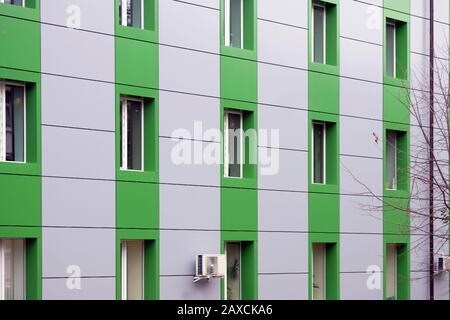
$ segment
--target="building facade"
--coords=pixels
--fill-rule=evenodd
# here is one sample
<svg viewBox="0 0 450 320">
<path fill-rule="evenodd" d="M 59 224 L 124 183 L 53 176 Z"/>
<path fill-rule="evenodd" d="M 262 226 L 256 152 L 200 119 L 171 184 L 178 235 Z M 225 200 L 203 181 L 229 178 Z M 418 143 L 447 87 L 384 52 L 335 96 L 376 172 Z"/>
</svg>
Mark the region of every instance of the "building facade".
<svg viewBox="0 0 450 320">
<path fill-rule="evenodd" d="M 429 1 L 419 0 L 43 0 L 0 0 L 0 299 L 428 299 L 427 243 L 423 244 L 424 234 L 409 231 L 409 218 L 384 206 L 376 213 L 368 210 L 378 196 L 397 198 L 410 194 L 409 174 L 398 168 L 407 167 L 416 129 L 405 107 L 405 86 L 419 89 L 426 77 L 416 77 L 429 67 Z M 435 0 L 434 22 L 436 56 L 448 66 L 449 0 Z M 226 254 L 225 278 L 194 281 L 197 254 Z M 435 278 L 435 299 L 449 299 L 449 278 L 445 273 Z M 441 252 L 448 255 L 448 244 Z"/>
</svg>

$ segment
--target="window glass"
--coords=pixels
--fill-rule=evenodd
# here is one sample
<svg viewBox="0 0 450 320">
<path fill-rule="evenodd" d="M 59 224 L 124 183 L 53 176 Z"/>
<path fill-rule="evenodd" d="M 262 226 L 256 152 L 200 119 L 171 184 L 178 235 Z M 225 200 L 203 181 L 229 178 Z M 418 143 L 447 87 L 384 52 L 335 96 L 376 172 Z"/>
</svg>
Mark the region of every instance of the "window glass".
<svg viewBox="0 0 450 320">
<path fill-rule="evenodd" d="M 20 6 L 24 6 L 24 0 L 3 0 L 5 1 L 0 1 L 1 2 L 3 2 L 7 4 L 11 4 Z"/>
<path fill-rule="evenodd" d="M 389 129 L 386 133 L 386 181 L 388 189 L 397 189 L 397 133 Z"/>
<path fill-rule="evenodd" d="M 0 161 L 6 161 L 25 162 L 25 90 L 23 86 L 10 85 L 0 85 L 0 123 L 1 127 L 0 134 Z"/>
<path fill-rule="evenodd" d="M 386 24 L 386 73 L 388 76 L 395 77 L 395 39 L 396 28 L 394 23 L 390 22 Z"/>
<path fill-rule="evenodd" d="M 128 170 L 142 170 L 143 168 L 143 101 L 128 99 L 122 99 L 121 104 L 121 168 Z"/>
<path fill-rule="evenodd" d="M 313 19 L 314 23 L 313 30 L 313 44 L 314 42 L 313 56 L 314 62 L 319 63 L 325 63 L 325 7 L 321 5 L 313 5 Z"/>
<path fill-rule="evenodd" d="M 323 184 L 325 181 L 324 177 L 325 169 L 324 161 L 325 153 L 325 123 L 313 123 L 313 183 Z"/>
<path fill-rule="evenodd" d="M 228 148 L 228 177 L 241 177 L 241 158 L 242 136 L 241 119 L 242 115 L 235 113 L 227 113 L 228 123 L 228 130 L 227 134 Z"/>
<path fill-rule="evenodd" d="M 143 287 L 144 279 L 144 268 L 143 264 L 144 248 L 144 241 L 126 241 L 126 283 L 127 290 L 126 291 L 127 296 L 127 300 L 142 300 L 144 296 L 144 291 Z"/>
<path fill-rule="evenodd" d="M 312 281 L 313 289 L 313 300 L 325 300 L 325 280 L 326 268 L 325 264 L 326 250 L 326 244 L 313 244 L 313 277 Z"/>
<path fill-rule="evenodd" d="M 386 247 L 386 299 L 396 299 L 397 295 L 397 246 L 394 244 L 388 244 Z"/>
<path fill-rule="evenodd" d="M 229 9 L 230 15 L 229 19 L 230 29 L 230 45 L 233 47 L 242 48 L 242 30 L 243 26 L 242 15 L 243 14 L 242 9 L 242 0 L 229 0 L 230 7 Z"/>
<path fill-rule="evenodd" d="M 24 264 L 24 243 L 23 239 L 0 239 L 0 299 L 5 300 L 20 300 L 24 299 Z"/>
<path fill-rule="evenodd" d="M 142 23 L 143 18 L 142 15 L 143 9 L 143 5 L 142 0 L 121 0 L 119 3 L 119 24 L 132 27 L 138 28 L 142 28 L 143 24 Z"/>
<path fill-rule="evenodd" d="M 227 300 L 240 300 L 241 298 L 241 247 L 240 243 L 230 242 L 226 244 L 227 273 L 227 277 L 226 281 L 227 285 Z"/>
</svg>

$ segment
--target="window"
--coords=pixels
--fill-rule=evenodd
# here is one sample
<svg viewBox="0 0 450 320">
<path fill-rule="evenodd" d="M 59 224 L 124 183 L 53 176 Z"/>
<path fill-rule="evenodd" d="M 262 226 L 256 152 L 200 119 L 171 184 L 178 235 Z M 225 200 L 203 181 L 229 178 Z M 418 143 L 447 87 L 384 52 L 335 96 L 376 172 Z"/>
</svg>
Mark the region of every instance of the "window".
<svg viewBox="0 0 450 320">
<path fill-rule="evenodd" d="M 227 270 L 225 282 L 226 292 L 226 300 L 241 300 L 241 296 L 242 291 L 241 286 L 241 242 L 226 242 L 225 247 L 226 247 L 225 251 L 227 264 Z"/>
<path fill-rule="evenodd" d="M 386 249 L 386 299 L 397 299 L 397 244 L 387 244 Z"/>
<path fill-rule="evenodd" d="M 244 8 L 243 4 L 244 0 L 225 0 L 225 45 L 239 48 L 243 48 L 244 29 L 243 24 L 244 18 L 243 16 L 244 12 Z"/>
<path fill-rule="evenodd" d="M 0 3 L 10 4 L 19 6 L 23 6 L 24 8 L 25 4 L 25 0 L 0 0 Z"/>
<path fill-rule="evenodd" d="M 387 75 L 392 77 L 396 77 L 396 66 L 395 68 L 396 62 L 396 27 L 395 22 L 392 21 L 388 21 L 386 25 L 386 73 Z"/>
<path fill-rule="evenodd" d="M 392 78 L 407 79 L 408 75 L 408 27 L 406 22 L 397 20 L 389 19 L 386 20 L 385 31 L 385 75 Z"/>
<path fill-rule="evenodd" d="M 317 3 L 313 3 L 313 17 L 312 15 L 313 22 L 313 62 L 324 64 L 326 60 L 326 9 L 325 5 Z"/>
<path fill-rule="evenodd" d="M 398 169 L 398 158 L 397 154 L 398 146 L 397 132 L 392 130 L 387 130 L 386 135 L 386 176 L 387 189 L 393 189 L 393 190 L 397 189 L 397 183 L 398 179 L 397 175 Z"/>
<path fill-rule="evenodd" d="M 326 244 L 321 243 L 319 244 L 313 244 L 313 260 L 312 264 L 313 274 L 312 280 L 313 292 L 313 300 L 326 300 Z"/>
<path fill-rule="evenodd" d="M 119 5 L 119 25 L 143 29 L 144 27 L 144 0 L 120 0 Z"/>
<path fill-rule="evenodd" d="M 143 170 L 144 156 L 143 148 L 144 144 L 144 137 L 143 133 L 144 121 L 144 102 L 142 98 L 128 97 L 121 97 L 121 104 L 121 156 L 120 158 L 121 162 L 120 166 L 122 170 L 130 170 L 141 171 Z"/>
<path fill-rule="evenodd" d="M 122 292 L 122 300 L 144 300 L 144 241 L 138 240 L 134 240 L 130 241 L 121 241 L 121 270 Z"/>
<path fill-rule="evenodd" d="M 0 300 L 23 300 L 25 297 L 25 243 L 23 239 L 0 239 Z"/>
<path fill-rule="evenodd" d="M 313 140 L 312 144 L 313 152 L 312 151 L 313 158 L 312 162 L 313 166 L 313 183 L 318 184 L 324 184 L 326 180 L 325 181 L 326 168 L 325 170 L 326 156 L 326 124 L 323 122 L 313 122 Z"/>
<path fill-rule="evenodd" d="M 0 82 L 0 161 L 15 162 L 25 162 L 25 112 L 26 110 L 25 85 L 21 84 L 5 82 Z"/>
<path fill-rule="evenodd" d="M 224 169 L 225 177 L 238 178 L 242 178 L 243 174 L 243 116 L 242 112 L 238 111 L 227 110 L 224 115 L 224 163 Z"/>
</svg>

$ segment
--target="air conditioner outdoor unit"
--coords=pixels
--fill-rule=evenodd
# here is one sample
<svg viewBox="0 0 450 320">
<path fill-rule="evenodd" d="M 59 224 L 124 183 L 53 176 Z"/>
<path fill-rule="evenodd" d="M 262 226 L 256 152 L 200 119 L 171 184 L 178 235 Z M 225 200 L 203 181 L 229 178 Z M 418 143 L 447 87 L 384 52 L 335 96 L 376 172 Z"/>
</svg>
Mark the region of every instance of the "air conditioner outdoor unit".
<svg viewBox="0 0 450 320">
<path fill-rule="evenodd" d="M 196 273 L 193 281 L 197 281 L 201 279 L 208 279 L 218 277 L 222 277 L 225 275 L 226 265 L 225 255 L 217 254 L 201 254 L 196 256 Z"/>
<path fill-rule="evenodd" d="M 450 256 L 442 256 L 438 258 L 438 272 L 450 272 Z"/>
</svg>

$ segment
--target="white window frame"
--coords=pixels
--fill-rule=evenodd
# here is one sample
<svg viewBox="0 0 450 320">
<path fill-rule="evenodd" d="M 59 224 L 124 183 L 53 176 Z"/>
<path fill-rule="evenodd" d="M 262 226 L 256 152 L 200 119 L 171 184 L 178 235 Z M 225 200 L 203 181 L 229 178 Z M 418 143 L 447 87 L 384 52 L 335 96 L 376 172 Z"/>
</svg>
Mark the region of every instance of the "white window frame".
<svg viewBox="0 0 450 320">
<path fill-rule="evenodd" d="M 312 129 L 311 136 L 311 147 L 312 151 L 311 154 L 312 170 L 311 174 L 312 174 L 311 178 L 312 184 L 321 185 L 325 185 L 327 180 L 326 179 L 326 154 L 327 138 L 326 131 L 327 125 L 326 127 L 326 122 L 322 121 L 313 121 L 311 131 Z M 314 161 L 314 126 L 316 125 L 321 125 L 323 128 L 323 160 L 322 158 L 323 164 L 323 183 L 319 183 L 314 181 L 315 162 Z"/>
<path fill-rule="evenodd" d="M 242 242 L 240 241 L 226 241 L 225 244 L 225 261 L 228 262 L 227 257 L 227 245 L 230 243 L 239 244 L 239 254 L 240 252 L 239 263 L 240 268 L 239 275 L 240 287 L 239 297 L 241 301 L 242 299 Z M 224 300 L 228 300 L 227 293 L 227 287 L 228 267 L 228 263 L 226 266 L 226 270 L 224 278 Z"/>
<path fill-rule="evenodd" d="M 230 0 L 224 0 L 224 20 L 225 27 L 224 25 L 225 35 L 225 46 L 231 46 L 231 33 L 230 35 L 231 30 L 231 26 L 230 5 L 231 5 Z M 244 0 L 240 0 L 240 4 L 241 8 L 240 12 L 241 14 L 241 28 L 240 49 L 243 49 L 244 37 L 244 5 L 243 7 Z"/>
<path fill-rule="evenodd" d="M 122 17 L 121 25 L 127 27 L 131 27 L 133 26 L 128 26 L 127 21 L 127 9 L 126 11 L 127 5 L 127 0 L 120 0 L 121 2 L 122 10 L 121 15 L 122 13 L 121 19 Z M 144 29 L 145 24 L 144 23 L 144 10 L 145 0 L 141 0 L 141 24 L 140 29 Z M 125 11 L 124 9 L 125 7 Z"/>
<path fill-rule="evenodd" d="M 316 7 L 321 8 L 322 8 L 324 13 L 323 24 L 323 62 L 322 64 L 326 64 L 327 59 L 326 52 L 326 42 L 327 34 L 326 29 L 327 23 L 326 15 L 327 17 L 327 9 L 325 5 L 317 3 L 313 3 L 312 8 L 312 24 L 311 26 L 313 31 L 311 37 L 312 35 L 312 53 L 311 58 L 313 63 L 316 63 L 321 64 L 320 62 L 315 62 L 314 58 L 315 54 L 315 42 L 314 38 L 315 33 L 314 22 L 314 11 Z"/>
<path fill-rule="evenodd" d="M 144 160 L 145 141 L 144 140 L 144 115 L 145 107 L 143 98 L 132 97 L 128 96 L 122 96 L 120 100 L 121 106 L 121 115 L 122 151 L 121 149 L 122 165 L 119 169 L 123 171 L 138 172 L 143 172 L 145 167 Z M 127 106 L 129 101 L 137 102 L 141 103 L 141 154 L 141 170 L 132 169 L 128 169 L 128 150 L 127 146 L 128 132 L 128 110 Z"/>
<path fill-rule="evenodd" d="M 25 4 L 26 0 L 23 0 L 22 2 L 22 6 L 20 7 L 25 7 L 26 3 Z M 5 0 L 0 0 L 0 3 L 5 3 Z"/>
<path fill-rule="evenodd" d="M 397 34 L 397 25 L 395 21 L 391 20 L 387 20 L 386 25 L 386 31 L 388 25 L 393 26 L 394 31 L 393 36 L 393 73 L 392 77 L 395 78 L 397 77 L 396 58 L 396 48 L 397 50 L 396 44 L 397 38 L 396 40 Z M 392 76 L 390 75 L 389 75 L 387 76 Z M 386 58 L 387 60 L 387 57 Z"/>
<path fill-rule="evenodd" d="M 27 94 L 26 85 L 22 83 L 10 81 L 0 81 L 0 108 L 3 108 L 1 114 L 3 118 L 1 122 L 2 124 L 2 130 L 1 134 L 2 134 L 1 140 L 3 144 L 3 151 L 0 155 L 0 162 L 8 163 L 25 164 L 27 161 L 27 147 L 26 149 L 27 142 L 26 137 L 27 139 L 27 133 L 26 129 L 27 129 L 26 123 L 27 115 L 27 102 L 26 98 Z M 24 113 L 23 126 L 24 130 L 23 135 L 24 135 L 23 140 L 23 153 L 24 161 L 7 161 L 6 158 L 6 97 L 6 85 L 22 87 L 24 91 L 24 95 L 23 99 L 24 105 Z"/>
<path fill-rule="evenodd" d="M 145 300 L 145 258 L 144 253 L 145 255 L 145 240 L 135 239 L 130 239 L 126 240 L 121 240 L 121 300 L 128 300 L 127 283 L 127 245 L 129 241 L 142 241 L 142 280 L 143 300 Z"/>
<path fill-rule="evenodd" d="M 397 190 L 398 188 L 398 148 L 398 131 L 394 130 L 389 130 L 392 131 L 394 134 L 395 132 L 394 145 L 394 181 L 391 187 L 392 188 L 386 188 L 389 190 Z M 388 160 L 386 157 L 386 167 L 387 165 Z M 386 148 L 388 147 L 386 144 Z"/>
<path fill-rule="evenodd" d="M 243 144 L 244 144 L 243 116 L 243 111 L 228 109 L 224 113 L 224 175 L 226 178 L 239 179 L 243 179 L 243 162 L 244 156 L 243 152 L 244 148 Z M 229 155 L 228 148 L 229 144 L 228 137 L 228 114 L 235 114 L 240 116 L 240 128 L 241 132 L 240 137 L 240 177 L 233 177 L 229 176 Z"/>
<path fill-rule="evenodd" d="M 314 250 L 314 245 L 321 245 L 323 249 L 323 291 L 324 299 L 322 300 L 326 300 L 327 286 L 326 280 L 327 272 L 327 243 L 313 243 L 313 248 Z M 314 258 L 313 258 L 311 262 L 311 268 L 313 273 L 311 277 L 311 286 L 312 300 L 314 300 L 313 296 L 314 288 Z M 314 257 L 314 251 L 312 255 Z"/>
</svg>

